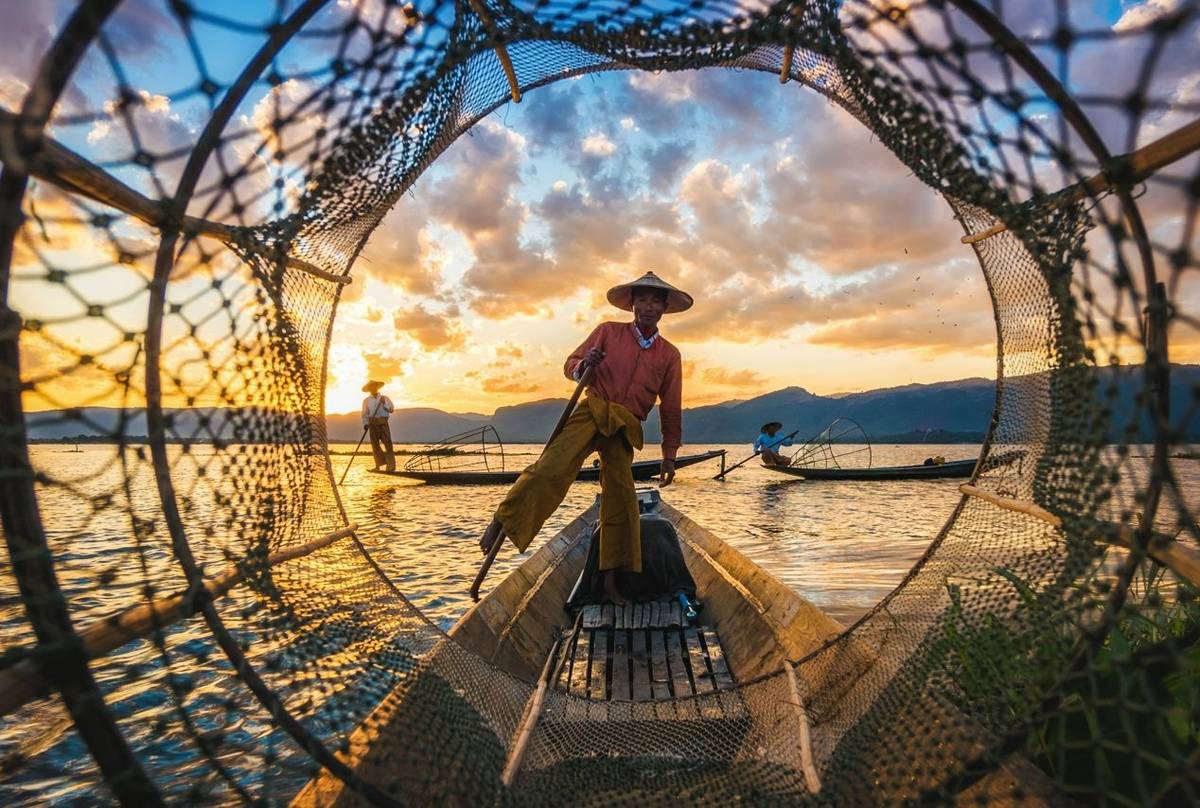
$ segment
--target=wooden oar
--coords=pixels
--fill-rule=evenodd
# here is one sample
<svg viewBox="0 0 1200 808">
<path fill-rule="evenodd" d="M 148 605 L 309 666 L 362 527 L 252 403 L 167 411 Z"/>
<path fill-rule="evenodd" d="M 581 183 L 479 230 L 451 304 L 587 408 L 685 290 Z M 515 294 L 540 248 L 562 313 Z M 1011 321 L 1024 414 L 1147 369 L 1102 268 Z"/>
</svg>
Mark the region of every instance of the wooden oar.
<svg viewBox="0 0 1200 808">
<path fill-rule="evenodd" d="M 369 424 L 364 426 L 362 435 L 352 454 L 348 463 L 338 484 L 342 485 L 355 458 L 359 449 L 369 430 Z M 376 406 L 374 411 L 370 417 L 372 418 L 377 417 L 379 408 L 382 404 L 382 395 Z"/>
<path fill-rule="evenodd" d="M 753 454 L 734 465 L 724 470 L 713 478 L 715 480 L 723 480 L 726 475 L 735 469 L 743 465 L 758 456 L 761 452 L 757 449 Z M 798 433 L 798 429 L 783 438 L 783 441 L 793 437 Z"/>
<path fill-rule="evenodd" d="M 593 368 L 590 364 L 585 364 L 576 388 L 546 443 L 546 447 L 558 436 L 574 409 L 583 391 L 590 379 Z M 496 557 L 505 537 L 501 529 L 489 549 L 471 586 L 470 593 L 473 601 L 477 602 L 479 598 L 479 590 Z"/>
</svg>

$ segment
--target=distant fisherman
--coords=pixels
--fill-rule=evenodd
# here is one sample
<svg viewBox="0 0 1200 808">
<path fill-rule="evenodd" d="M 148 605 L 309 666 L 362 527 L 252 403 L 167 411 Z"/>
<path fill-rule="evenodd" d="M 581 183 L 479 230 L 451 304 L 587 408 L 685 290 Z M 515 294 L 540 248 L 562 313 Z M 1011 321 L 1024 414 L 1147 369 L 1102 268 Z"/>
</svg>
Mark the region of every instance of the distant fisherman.
<svg viewBox="0 0 1200 808">
<path fill-rule="evenodd" d="M 376 469 L 386 464 L 386 471 L 395 471 L 395 457 L 390 433 L 389 416 L 394 410 L 393 402 L 388 397 L 378 394 L 384 382 L 371 380 L 361 389 L 369 394 L 362 402 L 362 422 L 364 429 L 368 430 Z"/>
<path fill-rule="evenodd" d="M 649 272 L 637 280 L 611 288 L 606 295 L 610 304 L 634 314 L 632 321 L 602 323 L 567 359 L 563 370 L 568 379 L 579 380 L 590 365 L 592 369 L 586 397 L 573 411 L 561 432 L 547 445 L 538 461 L 526 468 L 496 511 L 495 517 L 479 542 L 486 553 L 500 534 L 505 535 L 523 552 L 546 521 L 562 501 L 586 457 L 594 450 L 601 455 L 601 490 L 599 570 L 604 571 L 603 588 L 609 599 L 618 604 L 626 602 L 614 583 L 616 570 L 642 572 L 639 511 L 631 466 L 635 449 L 643 448 L 642 422 L 659 400 L 662 435 L 661 485 L 671 484 L 675 473 L 675 458 L 681 442 L 681 405 L 682 371 L 680 351 L 662 336 L 657 326 L 663 314 L 681 312 L 693 306 L 693 298 Z"/>
<path fill-rule="evenodd" d="M 755 452 L 761 452 L 763 465 L 772 466 L 789 466 L 791 460 L 777 450 L 783 446 L 792 446 L 795 432 L 785 436 L 776 437 L 776 433 L 783 427 L 781 422 L 769 422 L 761 427 L 760 433 L 753 446 Z"/>
</svg>

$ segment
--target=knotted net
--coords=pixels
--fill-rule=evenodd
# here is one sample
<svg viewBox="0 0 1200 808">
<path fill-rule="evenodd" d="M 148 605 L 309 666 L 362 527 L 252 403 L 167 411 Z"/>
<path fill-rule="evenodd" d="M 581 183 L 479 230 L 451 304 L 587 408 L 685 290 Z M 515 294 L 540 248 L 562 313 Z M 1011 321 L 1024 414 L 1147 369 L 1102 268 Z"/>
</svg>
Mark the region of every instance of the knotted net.
<svg viewBox="0 0 1200 808">
<path fill-rule="evenodd" d="M 0 686 L 5 740 L 2 792 L 29 801 L 109 798 L 123 803 L 288 801 L 321 766 L 369 802 L 477 802 L 812 800 L 834 804 L 1039 798 L 1161 804 L 1200 800 L 1196 499 L 1179 471 L 1200 430 L 1200 373 L 1171 360 L 1196 356 L 1199 343 L 1197 61 L 1200 5 L 1146 1 L 1102 20 L 1068 3 L 865 0 L 793 2 L 426 2 L 279 0 L 262 8 L 168 0 L 95 0 L 69 12 L 33 75 L 6 82 L 1 127 L 0 507 L 6 543 Z M 705 721 L 705 697 L 689 701 L 695 720 L 667 721 L 651 705 L 613 705 L 587 722 L 564 721 L 578 704 L 555 692 L 513 787 L 499 782 L 532 683 L 491 666 L 429 623 L 375 562 L 388 549 L 346 523 L 325 445 L 323 399 L 330 328 L 359 251 L 390 206 L 457 137 L 516 93 L 596 70 L 688 70 L 717 67 L 781 72 L 803 92 L 815 89 L 851 113 L 951 207 L 983 269 L 997 319 L 997 399 L 984 456 L 1019 451 L 1023 462 L 981 468 L 925 556 L 893 593 L 837 640 L 795 664 L 822 789 L 813 794 L 800 770 L 794 700 L 783 672 L 740 685 L 743 719 Z M 108 438 L 104 457 L 52 475 L 29 450 L 30 429 L 75 435 L 82 424 Z M 337 758 L 357 731 L 382 735 L 370 766 L 348 767 Z M 96 523 L 122 523 L 127 542 L 96 555 L 86 537 Z M 46 762 L 45 748 L 75 743 L 78 764 L 65 771 Z M 172 54 L 172 71 L 147 71 L 144 49 Z"/>
</svg>

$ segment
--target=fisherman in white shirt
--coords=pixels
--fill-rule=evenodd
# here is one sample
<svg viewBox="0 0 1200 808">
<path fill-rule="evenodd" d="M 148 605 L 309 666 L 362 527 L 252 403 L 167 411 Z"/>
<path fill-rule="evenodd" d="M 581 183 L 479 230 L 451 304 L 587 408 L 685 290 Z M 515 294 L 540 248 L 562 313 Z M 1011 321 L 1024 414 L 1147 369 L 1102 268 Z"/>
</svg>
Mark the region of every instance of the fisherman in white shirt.
<svg viewBox="0 0 1200 808">
<path fill-rule="evenodd" d="M 394 410 L 393 402 L 386 396 L 380 395 L 379 391 L 383 384 L 379 381 L 371 380 L 361 389 L 369 394 L 362 402 L 362 422 L 365 430 L 369 430 L 372 450 L 377 470 L 386 464 L 386 470 L 390 472 L 395 470 L 395 458 L 390 433 L 388 417 Z"/>
</svg>

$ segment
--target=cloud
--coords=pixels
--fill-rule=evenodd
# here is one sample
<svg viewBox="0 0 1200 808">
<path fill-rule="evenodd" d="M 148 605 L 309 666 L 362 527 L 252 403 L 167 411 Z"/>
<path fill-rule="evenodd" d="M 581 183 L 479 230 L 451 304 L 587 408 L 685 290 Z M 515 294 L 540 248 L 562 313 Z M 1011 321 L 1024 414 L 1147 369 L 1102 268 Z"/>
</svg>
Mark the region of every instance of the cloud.
<svg viewBox="0 0 1200 808">
<path fill-rule="evenodd" d="M 642 152 L 642 157 L 649 171 L 650 184 L 655 190 L 666 191 L 676 183 L 692 156 L 694 144 L 684 141 L 663 140 L 648 147 Z"/>
<path fill-rule="evenodd" d="M 717 366 L 715 367 L 705 367 L 699 375 L 702 380 L 711 384 L 736 387 L 751 387 L 764 385 L 768 380 L 758 372 L 750 369 L 733 370 L 725 367 Z"/>
<path fill-rule="evenodd" d="M 512 360 L 521 358 L 525 355 L 525 351 L 521 346 L 510 343 L 503 343 L 495 346 L 495 352 L 498 359 Z"/>
<path fill-rule="evenodd" d="M 434 297 L 441 293 L 443 259 L 441 253 L 441 246 L 433 235 L 428 205 L 406 194 L 387 214 L 368 242 L 354 268 L 357 281 L 343 291 L 343 299 L 358 299 L 365 287 L 364 276 L 375 278 L 397 288 L 407 294 Z"/>
<path fill-rule="evenodd" d="M 364 350 L 362 355 L 368 367 L 368 375 L 372 378 L 384 380 L 390 380 L 404 376 L 406 372 L 405 360 L 395 355 L 391 355 L 380 352 L 373 352 Z"/>
<path fill-rule="evenodd" d="M 579 111 L 580 94 L 577 82 L 561 82 L 549 87 L 539 89 L 529 94 L 522 119 L 528 131 L 528 142 L 533 153 L 564 151 L 578 143 L 581 137 L 578 126 L 583 117 Z"/>
<path fill-rule="evenodd" d="M 34 76 L 42 56 L 53 41 L 56 32 L 69 10 L 65 6 L 46 2 L 7 3 L 4 10 L 4 24 L 0 29 L 0 73 L 3 77 L 4 104 L 11 109 L 17 107 Z"/>
<path fill-rule="evenodd" d="M 461 278 L 470 308 L 490 319 L 500 319 L 518 314 L 536 314 L 546 300 L 571 294 L 580 284 L 577 276 L 559 271 L 558 265 L 535 246 L 522 241 L 522 229 L 529 213 L 526 205 L 516 197 L 525 139 L 493 122 L 485 120 L 443 157 L 446 174 L 438 177 L 429 194 L 429 212 L 445 225 L 460 231 L 474 255 L 474 261 Z"/>
<path fill-rule="evenodd" d="M 603 157 L 611 156 L 616 150 L 616 146 L 608 136 L 600 132 L 595 132 L 584 138 L 581 145 L 582 151 L 587 154 Z"/>
<path fill-rule="evenodd" d="M 979 272 L 965 259 L 922 271 L 918 279 L 909 272 L 891 272 L 856 290 L 858 315 L 829 323 L 807 337 L 808 343 L 860 350 L 915 350 L 929 356 L 963 353 L 994 354 L 996 349 L 996 333 L 990 300 Z"/>
<path fill-rule="evenodd" d="M 917 179 L 857 121 L 831 105 L 808 105 L 803 134 L 766 173 L 764 183 L 770 214 L 763 226 L 763 238 L 835 274 L 852 273 L 884 264 L 902 265 L 925 264 L 964 250 L 958 240 L 962 233 L 945 201 Z"/>
<path fill-rule="evenodd" d="M 581 183 L 560 189 L 551 189 L 535 207 L 535 212 L 548 225 L 550 232 L 550 246 L 557 262 L 562 266 L 582 268 L 623 261 L 627 255 L 627 243 L 635 231 L 637 215 L 630 207 L 628 199 L 623 203 L 590 195 Z M 576 275 L 576 286 L 583 280 Z"/>
<path fill-rule="evenodd" d="M 540 392 L 545 389 L 543 385 L 530 379 L 526 373 L 521 372 L 516 374 L 507 373 L 481 377 L 481 388 L 483 392 L 491 393 L 528 394 Z"/>
<path fill-rule="evenodd" d="M 460 313 L 456 306 L 452 306 L 444 313 L 435 313 L 428 310 L 420 303 L 411 307 L 396 309 L 393 313 L 393 324 L 396 330 L 406 334 L 415 340 L 426 350 L 437 350 L 445 352 L 459 351 L 465 344 L 466 334 L 459 319 Z"/>
</svg>

